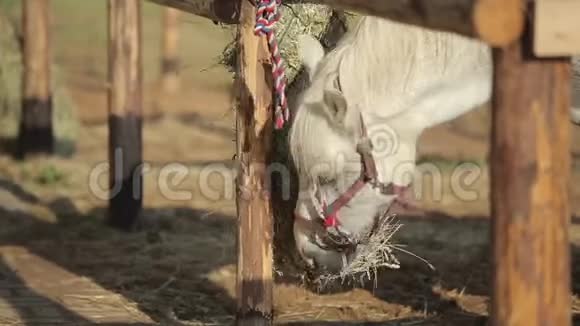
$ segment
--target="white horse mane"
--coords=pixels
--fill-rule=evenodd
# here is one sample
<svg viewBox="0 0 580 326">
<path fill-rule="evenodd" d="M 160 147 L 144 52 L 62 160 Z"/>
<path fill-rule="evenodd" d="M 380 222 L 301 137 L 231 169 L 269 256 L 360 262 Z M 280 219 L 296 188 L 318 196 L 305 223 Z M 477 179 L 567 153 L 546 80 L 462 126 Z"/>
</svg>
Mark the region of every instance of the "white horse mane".
<svg viewBox="0 0 580 326">
<path fill-rule="evenodd" d="M 439 80 L 460 81 L 453 79 L 458 78 L 468 70 L 475 73 L 477 69 L 490 69 L 489 49 L 480 42 L 449 33 L 437 32 L 373 17 L 363 17 L 357 26 L 345 35 L 334 50 L 325 57 L 317 67 L 306 60 L 305 65 L 310 69 L 313 83 L 309 90 L 303 94 L 302 103 L 310 104 L 297 110 L 290 136 L 291 152 L 298 170 L 317 178 L 316 171 L 308 171 L 320 157 L 320 146 L 331 147 L 336 154 L 352 152 L 354 144 L 337 144 L 335 138 L 322 131 L 333 127 L 327 119 L 321 119 L 324 110 L 315 104 L 323 100 L 322 89 L 330 86 L 335 81 L 328 79 L 338 77 L 344 98 L 348 99 L 348 109 L 345 116 L 345 127 L 342 131 L 347 132 L 355 128 L 360 110 L 371 115 L 377 113 L 383 119 L 391 118 L 409 109 L 421 94 Z M 440 114 L 445 116 L 445 108 L 441 108 Z M 350 145 L 349 150 L 344 149 L 344 145 Z M 341 131 L 340 127 L 333 131 Z M 332 174 L 327 177 L 336 177 Z"/>
</svg>

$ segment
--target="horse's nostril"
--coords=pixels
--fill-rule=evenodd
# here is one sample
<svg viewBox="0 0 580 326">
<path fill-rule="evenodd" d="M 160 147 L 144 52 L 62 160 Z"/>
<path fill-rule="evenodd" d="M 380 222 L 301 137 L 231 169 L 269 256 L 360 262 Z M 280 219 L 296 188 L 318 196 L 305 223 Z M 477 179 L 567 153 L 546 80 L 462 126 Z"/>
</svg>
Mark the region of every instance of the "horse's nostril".
<svg viewBox="0 0 580 326">
<path fill-rule="evenodd" d="M 308 268 L 311 269 L 317 269 L 315 268 L 319 265 L 318 264 L 315 257 L 313 256 L 309 256 L 305 261 Z"/>
</svg>

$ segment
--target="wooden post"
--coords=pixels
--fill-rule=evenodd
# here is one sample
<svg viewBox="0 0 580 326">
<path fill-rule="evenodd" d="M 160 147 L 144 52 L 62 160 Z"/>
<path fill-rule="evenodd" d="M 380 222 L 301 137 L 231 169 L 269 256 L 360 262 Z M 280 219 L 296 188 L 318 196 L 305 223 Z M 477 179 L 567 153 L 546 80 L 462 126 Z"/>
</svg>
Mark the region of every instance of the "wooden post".
<svg viewBox="0 0 580 326">
<path fill-rule="evenodd" d="M 173 94 L 178 90 L 179 84 L 178 74 L 179 70 L 179 56 L 178 52 L 179 46 L 179 24 L 180 10 L 168 7 L 164 9 L 163 18 L 162 52 L 161 71 L 161 87 L 164 95 L 169 95 Z"/>
<path fill-rule="evenodd" d="M 570 99 L 570 57 L 544 59 L 534 58 L 529 27 L 522 39 L 494 52 L 495 69 L 492 120 L 492 150 L 491 179 L 493 262 L 492 326 L 533 326 L 548 325 L 571 326 L 570 258 L 568 228 L 570 215 L 567 183 L 569 179 L 570 159 L 569 107 Z"/>
<path fill-rule="evenodd" d="M 237 252 L 238 256 L 237 271 L 237 325 L 259 326 L 272 324 L 273 296 L 273 256 L 272 249 L 273 221 L 267 173 L 267 164 L 271 146 L 273 129 L 272 88 L 270 57 L 265 37 L 254 36 L 255 9 L 249 0 L 241 0 L 241 20 L 238 31 L 238 44 L 240 52 L 238 58 L 238 73 L 235 86 L 238 91 L 237 128 L 237 154 L 239 161 L 239 169 L 237 177 L 237 198 L 238 220 Z"/>
<path fill-rule="evenodd" d="M 142 2 L 138 0 L 109 0 L 108 4 L 109 18 L 108 32 L 109 38 L 109 82 L 108 95 L 109 117 L 109 154 L 111 197 L 109 203 L 109 224 L 122 229 L 128 230 L 133 226 L 140 214 L 142 206 L 142 179 L 141 174 L 142 152 L 142 64 L 141 41 L 141 8 Z"/>
<path fill-rule="evenodd" d="M 52 119 L 52 106 L 50 60 L 50 30 L 49 0 L 24 0 L 23 5 L 23 47 L 22 106 L 18 139 L 18 156 L 23 157 L 29 154 L 41 153 L 52 154 L 54 150 L 54 145 Z"/>
<path fill-rule="evenodd" d="M 577 17 L 580 10 L 580 1 L 570 0 L 535 0 L 534 37 L 534 53 L 538 56 L 546 57 L 549 56 L 564 56 L 580 54 L 580 21 Z"/>
</svg>

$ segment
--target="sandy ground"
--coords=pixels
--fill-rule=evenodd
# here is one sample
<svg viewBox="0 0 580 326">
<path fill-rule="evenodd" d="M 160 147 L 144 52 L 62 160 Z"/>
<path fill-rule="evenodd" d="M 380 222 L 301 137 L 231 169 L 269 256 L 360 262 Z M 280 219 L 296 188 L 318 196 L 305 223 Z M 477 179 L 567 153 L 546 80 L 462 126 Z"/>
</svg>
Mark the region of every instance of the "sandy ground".
<svg viewBox="0 0 580 326">
<path fill-rule="evenodd" d="M 230 106 L 230 75 L 221 68 L 205 70 L 226 42 L 228 33 L 203 20 L 184 16 L 182 88 L 180 92 L 167 98 L 160 97 L 155 79 L 158 33 L 154 24 L 146 29 L 146 77 L 144 141 L 144 158 L 148 165 L 144 180 L 144 223 L 139 231 L 126 235 L 102 226 L 107 201 L 99 197 L 99 185 L 105 185 L 106 175 L 95 173 L 106 159 L 107 147 L 104 51 L 89 50 L 86 40 L 57 32 L 80 26 L 86 18 L 87 12 L 55 22 L 58 40 L 55 58 L 65 70 L 68 88 L 77 104 L 83 126 L 79 131 L 76 154 L 69 158 L 41 158 L 18 163 L 6 155 L 0 156 L 0 251 L 5 256 L 12 251 L 25 249 L 40 260 L 48 261 L 67 272 L 89 280 L 100 287 L 124 297 L 127 303 L 158 324 L 229 325 L 235 310 L 235 208 L 230 166 L 234 150 L 233 115 Z M 427 132 L 419 145 L 422 163 L 438 165 L 444 172 L 442 197 L 435 199 L 430 180 L 426 180 L 421 214 L 409 213 L 399 216 L 404 225 L 396 240 L 435 266 L 435 272 L 417 258 L 402 256 L 402 269 L 381 271 L 376 283 L 354 288 L 347 286 L 332 293 L 320 293 L 296 283 L 280 281 L 275 286 L 275 321 L 281 325 L 484 325 L 487 319 L 489 287 L 488 207 L 487 140 L 488 126 L 484 109 Z M 481 175 L 469 189 L 475 197 L 467 202 L 451 190 L 450 177 L 454 167 L 467 160 L 479 164 Z M 574 217 L 571 229 L 573 292 L 580 293 L 580 234 L 579 219 Z M 577 161 L 570 184 L 571 203 L 575 217 L 580 213 L 580 172 Z M 184 178 L 162 183 L 160 176 L 177 162 L 187 172 Z M 204 33 L 212 35 L 202 49 L 189 43 Z M 574 297 L 574 313 L 580 313 L 580 302 Z M 573 155 L 578 158 L 580 146 L 574 143 Z M 580 130 L 574 129 L 574 139 L 580 139 Z M 9 262 L 4 261 L 5 270 L 11 271 Z M 71 1 L 62 1 L 63 6 L 72 6 Z M 169 199 L 179 191 L 182 197 Z M 210 169 L 221 173 L 207 174 Z M 151 6 L 151 17 L 157 17 Z"/>
</svg>

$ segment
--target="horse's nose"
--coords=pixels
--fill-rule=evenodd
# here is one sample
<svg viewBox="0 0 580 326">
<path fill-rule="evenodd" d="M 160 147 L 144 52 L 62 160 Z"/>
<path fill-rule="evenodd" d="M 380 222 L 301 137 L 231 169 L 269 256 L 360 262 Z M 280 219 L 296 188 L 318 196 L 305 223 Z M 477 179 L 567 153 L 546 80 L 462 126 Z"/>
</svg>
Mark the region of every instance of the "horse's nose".
<svg viewBox="0 0 580 326">
<path fill-rule="evenodd" d="M 295 211 L 294 228 L 294 236 L 298 252 L 305 263 L 311 268 L 315 270 L 323 270 L 331 274 L 339 273 L 343 270 L 344 264 L 349 264 L 356 255 L 353 253 L 348 253 L 345 257 L 345 253 L 330 249 L 324 249 L 314 242 L 312 237 L 310 236 L 316 229 L 321 227 L 306 219 Z"/>
</svg>

